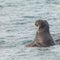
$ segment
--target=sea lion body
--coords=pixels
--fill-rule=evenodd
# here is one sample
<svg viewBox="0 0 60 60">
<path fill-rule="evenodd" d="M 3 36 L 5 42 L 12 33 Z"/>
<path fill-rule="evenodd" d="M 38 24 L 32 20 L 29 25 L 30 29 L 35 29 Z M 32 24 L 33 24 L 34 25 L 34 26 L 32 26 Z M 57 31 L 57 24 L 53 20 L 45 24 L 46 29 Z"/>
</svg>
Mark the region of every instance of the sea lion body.
<svg viewBox="0 0 60 60">
<path fill-rule="evenodd" d="M 47 21 L 45 20 L 37 20 L 35 23 L 36 26 L 39 27 L 36 33 L 36 35 L 34 41 L 30 44 L 26 45 L 29 47 L 47 47 L 55 45 L 55 44 L 52 37 L 51 36 L 49 29 L 49 25 Z"/>
</svg>

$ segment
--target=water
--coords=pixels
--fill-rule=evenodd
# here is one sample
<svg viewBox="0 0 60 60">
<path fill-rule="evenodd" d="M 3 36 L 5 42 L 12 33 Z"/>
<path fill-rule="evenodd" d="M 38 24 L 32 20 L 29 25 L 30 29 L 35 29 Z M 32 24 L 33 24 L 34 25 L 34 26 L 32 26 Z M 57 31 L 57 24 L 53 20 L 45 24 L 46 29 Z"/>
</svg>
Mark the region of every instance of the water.
<svg viewBox="0 0 60 60">
<path fill-rule="evenodd" d="M 58 39 L 60 36 L 60 0 L 0 0 L 0 60 L 60 60 L 60 46 L 56 45 L 52 47 L 46 48 L 31 48 L 25 47 L 25 43 L 26 44 L 30 42 L 34 39 L 36 30 L 35 31 L 34 22 L 38 19 L 40 19 L 47 20 L 50 26 L 50 31 L 52 35 L 54 40 Z"/>
</svg>

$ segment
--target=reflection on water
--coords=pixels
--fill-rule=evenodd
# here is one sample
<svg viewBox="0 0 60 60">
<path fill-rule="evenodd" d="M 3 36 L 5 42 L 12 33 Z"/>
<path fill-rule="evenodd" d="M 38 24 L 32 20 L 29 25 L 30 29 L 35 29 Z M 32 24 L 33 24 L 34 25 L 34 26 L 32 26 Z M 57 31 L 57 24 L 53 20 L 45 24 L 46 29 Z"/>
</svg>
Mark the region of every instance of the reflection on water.
<svg viewBox="0 0 60 60">
<path fill-rule="evenodd" d="M 0 0 L 0 60 L 29 60 L 27 59 L 32 60 L 59 60 L 60 58 L 60 53 L 59 49 L 60 51 L 60 46 L 56 45 L 52 47 L 42 48 L 31 48 L 25 47 L 25 44 L 32 42 L 32 40 L 34 40 L 36 30 L 35 29 L 34 22 L 38 19 L 42 19 L 47 20 L 50 26 L 50 31 L 54 40 L 58 39 L 59 37 L 60 39 L 60 0 L 52 0 L 54 1 L 50 0 L 37 0 L 39 1 L 35 0 L 31 1 L 33 0 Z"/>
</svg>

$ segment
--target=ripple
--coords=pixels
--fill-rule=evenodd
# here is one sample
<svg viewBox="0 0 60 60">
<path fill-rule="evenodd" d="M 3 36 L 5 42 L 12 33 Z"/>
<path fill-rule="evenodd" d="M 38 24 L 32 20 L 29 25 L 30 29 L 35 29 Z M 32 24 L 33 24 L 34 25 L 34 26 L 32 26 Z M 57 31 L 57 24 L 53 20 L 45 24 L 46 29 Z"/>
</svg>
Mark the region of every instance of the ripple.
<svg viewBox="0 0 60 60">
<path fill-rule="evenodd" d="M 5 41 L 0 41 L 0 45 L 5 44 Z"/>
<path fill-rule="evenodd" d="M 46 3 L 51 4 L 60 4 L 60 1 L 58 0 L 57 1 L 55 0 L 51 1 L 53 0 L 46 0 Z"/>
<path fill-rule="evenodd" d="M 52 0 L 54 1 L 50 0 L 37 0 L 39 1 L 35 0 L 4 0 L 0 2 L 0 60 L 60 60 L 60 46 L 56 46 L 56 45 L 51 47 L 45 48 L 41 47 L 43 48 L 35 48 L 29 47 L 25 47 L 25 43 L 26 44 L 33 42 L 31 41 L 34 40 L 35 33 L 34 24 L 35 20 L 40 19 L 38 18 L 46 20 L 49 22 L 50 28 L 51 30 L 50 31 L 54 40 L 59 39 L 60 37 L 60 0 Z"/>
<path fill-rule="evenodd" d="M 0 5 L 0 9 L 4 7 L 3 5 Z"/>
<path fill-rule="evenodd" d="M 19 5 L 16 3 L 6 3 L 6 7 L 17 7 Z"/>
</svg>

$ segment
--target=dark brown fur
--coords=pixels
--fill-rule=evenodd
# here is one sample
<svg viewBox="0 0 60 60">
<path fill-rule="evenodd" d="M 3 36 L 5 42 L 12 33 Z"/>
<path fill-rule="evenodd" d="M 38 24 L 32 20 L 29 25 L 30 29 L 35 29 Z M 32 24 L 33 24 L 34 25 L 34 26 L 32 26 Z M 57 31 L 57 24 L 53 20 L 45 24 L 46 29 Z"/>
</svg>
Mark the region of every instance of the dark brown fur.
<svg viewBox="0 0 60 60">
<path fill-rule="evenodd" d="M 49 25 L 47 21 L 45 20 L 37 20 L 35 23 L 36 26 L 38 27 L 39 26 L 38 30 L 37 30 L 35 39 L 32 43 L 27 45 L 29 47 L 47 47 L 55 45 L 54 44 L 54 42 L 51 36 L 49 29 Z"/>
</svg>

